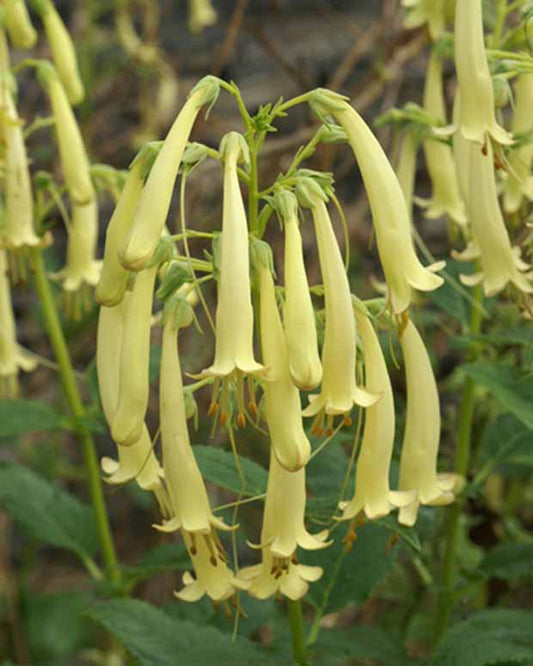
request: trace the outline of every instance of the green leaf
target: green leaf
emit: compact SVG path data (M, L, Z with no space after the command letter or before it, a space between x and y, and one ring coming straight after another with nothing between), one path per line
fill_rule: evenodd
M529 428L533 430L533 374L520 376L513 367L505 364L481 361L462 366L462 370L475 381L488 389L504 408L511 412Z
M131 584L151 578L153 576L163 572L191 568L190 560L185 546L181 542L178 544L161 544L150 550L146 554L137 565L124 568L124 572Z
M243 488L233 453L218 447L203 445L195 445L193 449L197 461L205 480L221 487L239 494ZM267 476L266 470L256 463L245 457L238 456L246 482L244 496L255 496L266 492Z
M501 544L494 547L486 554L480 565L481 574L489 578L496 578L508 581L533 580L533 543L510 543L508 544Z
M369 522L357 530L357 537L352 549L343 556L342 527L335 532L335 542L330 546L320 551L300 553L302 561L307 564L322 566L324 570L322 578L311 586L308 594L315 603L319 603L327 588L332 584L329 594L327 612L337 611L349 604L361 604L366 600L375 586L383 580L390 570L394 560L396 549L389 549L390 535L388 529ZM332 585L336 563L342 560L338 573Z
M454 626L446 632L436 649L431 666L487 666L505 663L516 665L529 666L533 663L533 613L520 610L490 609L475 614L465 621Z
M174 666L181 663L191 666L204 666L210 663L219 666L263 666L281 662L273 658L256 644L241 637L232 642L231 635L223 633L213 627L198 625L186 620L175 620L160 610L144 602L131 599L122 599L94 605L88 612L89 616L118 638L137 660L140 666Z
M310 517L320 521L329 520L336 511L341 489L348 466L348 458L339 441L333 441L317 455L310 460L306 468L306 478L309 491L308 510ZM346 491L346 496L350 496L353 492L354 482L354 475L352 469Z
M80 503L78 499L40 477L27 468L16 464L0 464L0 506L19 526L27 535L58 547L67 549L85 558L93 554L97 547L97 537L91 509Z
M352 626L344 630L330 629L321 631L317 642L313 647L313 655L316 663L329 663L328 657L334 653L350 659L349 663L359 665L371 663L376 666L413 666L418 662L408 658L400 641L390 633L376 627L368 626Z
M20 435L25 433L43 431L49 431L61 428L65 418L54 411L44 403L39 401L19 399L0 399L0 437L11 437Z
M533 467L533 436L530 430L519 420L511 414L505 414L500 416L485 429L482 445L482 464L494 466L503 464L524 467Z

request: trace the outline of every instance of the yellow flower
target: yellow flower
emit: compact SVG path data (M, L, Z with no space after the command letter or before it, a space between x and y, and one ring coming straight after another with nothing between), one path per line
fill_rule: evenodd
M484 144L489 134L494 141L503 144L512 144L512 136L497 123L495 115L494 92L484 44L482 8L482 0L457 0L455 16L455 62L461 98L459 114L459 129L467 140Z
M432 40L437 41L445 29L446 21L446 0L402 0L402 5L408 9L408 13L404 21L405 27L409 29L415 29L427 23Z
M412 216L412 205L414 192L416 172L416 162L418 146L418 140L413 131L407 130L401 141L399 156L395 171L407 205L408 214L411 219Z
M409 307L412 288L424 291L431 291L442 285L443 279L433 273L444 266L444 262L438 262L425 269L419 261L416 255L411 234L410 219L404 195L394 171L378 141L361 117L342 96L327 90L318 89L312 96L311 105L320 115L331 114L344 127L349 142L359 166L371 208L379 253L389 292L389 297L394 314L399 314Z
M432 197L426 204L426 217L431 219L440 217L444 214L448 215L454 222L460 225L465 225L467 221L464 204L460 194L456 171L451 147L439 140L430 138L424 141L424 149L428 171L433 187ZM446 123L446 116L442 83L442 60L437 51L433 50L429 58L424 95L424 108L441 123Z
M217 20L217 14L212 5L210 0L189 0L189 21L188 23L190 32L197 34L203 31L204 28L214 25Z
M291 471L298 470L308 462L311 451L310 445L303 428L299 391L292 382L289 370L289 363L282 325L276 301L274 284L270 267L260 264L259 269L261 343L263 360L268 369L264 389L264 411L274 453L280 465Z
M128 292L121 303L112 308L101 307L98 321L96 363L100 398L106 420L110 425L117 405L119 393L119 378L121 350L124 332L124 319L127 308L127 301L131 296ZM112 484L121 484L135 478L141 488L158 492L161 488L162 470L153 451L153 445L147 429L143 424L140 439L129 447L117 446L118 461L105 456L101 462L102 469L107 476L105 480Z
M503 202L504 210L508 213L514 213L519 210L524 196L531 200L533 199L533 179L531 175L531 168L533 160L533 141L511 151L508 157L510 168L503 186ZM515 104L512 123L513 134L530 133L533 129L533 124L531 116L531 110L533 102L533 73L523 73L517 79L515 86Z
M275 456L271 456L267 493L265 504L261 537L262 560L260 564L245 568L238 572L238 577L250 584L248 590L251 595L260 599L264 599L278 592L294 600L302 597L308 591L308 583L319 579L322 574L322 568L298 564L295 555L298 546L308 550L315 550L329 546L331 542L326 541L328 534L327 529L313 536L307 531L304 524L306 495L305 490L305 468L295 472L288 472L279 465Z
M219 85L217 78L208 76L203 79L194 87L168 133L154 164L141 194L131 229L121 249L120 256L122 264L130 270L140 270L147 264L154 252L162 234L182 156L195 120L201 108L206 104L212 104L217 100Z
M407 324L399 336L405 365L407 392L407 415L400 464L399 491L414 491L414 500L406 506L399 507L399 523L411 526L415 523L420 505L442 505L450 503L454 500L454 495L461 487L461 478L453 474L437 474L436 468L441 427L439 400L438 392L429 357L419 333L411 321L407 319Z
M468 215L472 230L473 242L462 255L455 254L456 258L468 260L478 255L481 262L482 272L472 275L461 275L461 281L469 286L482 283L485 294L490 297L503 290L510 281L520 290L527 293L533 292L533 275L530 266L520 259L520 247L512 247L499 205L493 160L492 146L488 142L484 152L477 144L471 144L469 149L470 179L470 189L467 201Z
M89 169L89 162L79 127L66 95L65 90L53 66L48 63L40 63L38 71L48 93L52 107L55 123L55 129L65 184L73 203L81 205L91 202L95 196Z
M49 0L39 0L38 7L45 30L46 35L52 54L52 58L70 103L76 105L82 102L85 94L79 71L75 50L71 37L53 3Z
M18 393L18 374L20 369L26 372L33 370L36 366L36 361L17 345L15 322L12 307L10 286L7 274L6 252L0 248L0 372L0 397L15 397Z
M235 589L234 576L227 566L224 552L217 535L215 529L231 530L222 520L215 517L211 510L206 488L189 441L181 371L177 345L177 329L189 325L192 320L192 311L185 300L177 301L179 320L171 309L166 309L164 318L160 383L160 417L164 476L170 502L171 518L158 528L163 531L181 530L196 572L196 581L188 573L184 577L185 588L177 594L178 598L188 601L195 601L205 594L216 600L222 600L232 595Z
M117 444L129 446L137 442L141 437L149 396L149 355L153 290L158 267L156 262L154 265L138 273L124 316L124 330L120 358L119 396L116 409L111 421L112 437Z
M320 394L310 397L311 403L303 411L304 416L318 415L319 421L324 413L328 415L328 429L330 429L333 415L345 414L347 418L355 403L366 406L374 403L379 398L356 386L356 329L349 283L338 243L336 239L326 205L316 189L302 179L298 192L304 187L308 189L306 197L311 207L314 223L324 290L325 306L325 332L322 356L323 377Z
M285 337L289 362L290 374L295 385L300 389L308 390L317 386L322 378L322 368L319 355L315 317L307 279L303 255L302 240L299 229L297 199L290 191L283 191L278 196L278 207L284 223L285 237L284 275L285 279L285 303L283 313Z
M37 33L33 26L29 17L27 8L24 0L9 0L4 3L5 7L5 23L11 40L16 49L29 49L33 47L37 40Z
M376 404L366 409L363 437L356 468L355 491L354 497L348 502L341 502L338 507L343 511L342 520L351 520L362 511L371 520L385 516L395 507L407 505L414 499L414 493L391 491L389 483L389 473L395 433L395 414L392 388L385 361L378 338L368 317L356 310L356 319L365 357L365 386L371 392L383 396Z
M63 282L64 291L71 292L77 291L85 284L95 286L99 280L101 268L101 261L95 259L98 236L98 202L94 199L88 203L81 205L73 202L71 223L67 229L68 235L66 266L59 272L58 276Z

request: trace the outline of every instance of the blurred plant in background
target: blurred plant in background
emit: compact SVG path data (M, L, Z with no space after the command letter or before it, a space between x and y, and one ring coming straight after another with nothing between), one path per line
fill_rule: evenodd
M532 409L531 124L528 119L533 68L530 39L533 8L523 0L385 1L366 32L347 21L356 38L324 81L292 62L267 32L269 12L299 20L306 3L276 2L259 19L243 0L228 8L206 0L188 0L179 15L194 41L223 26L221 43L202 51L198 69L179 81L165 34L169 6L148 0L87 3L70 14L49 0L5 0L0 5L0 61L2 193L0 214L0 664L175 664L182 654L184 664L336 663L447 666L533 663L532 563ZM297 88L275 102L276 76L260 92L230 79L235 53L244 34L252 37ZM425 68L425 82L399 95L399 85L415 63ZM120 123L109 109L122 104L136 120ZM315 11L334 23L344 10L324 5ZM375 133L361 115L366 109L378 115ZM179 45L180 64L196 56ZM392 139L391 162L383 148Z

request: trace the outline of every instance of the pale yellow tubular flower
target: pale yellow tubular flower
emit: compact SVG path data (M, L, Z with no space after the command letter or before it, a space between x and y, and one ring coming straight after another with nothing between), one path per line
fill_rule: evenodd
M320 393L310 397L311 402L303 412L304 416L320 415L324 413L329 416L328 430L330 430L333 415L345 415L347 420L354 404L365 406L375 403L379 398L356 386L356 329L349 283L340 250L325 203L316 193L310 193L310 201L314 223L324 290L325 306L325 331L322 355L323 378Z
M531 141L509 153L508 158L511 168L503 184L503 205L506 213L515 213L520 209L524 196L531 200L533 199L533 178L531 174L531 169L533 161L533 142ZM512 130L514 134L525 134L533 131L532 109L533 105L533 73L521 73L517 79L515 86L515 106L512 121Z
M297 387L304 390L309 390L316 387L322 379L322 368L319 355L315 315L308 284L303 254L302 240L299 228L297 200L293 194L287 191L279 195L284 198L287 214L283 215L285 235L284 269L285 287L285 301L283 313L284 329L291 377Z
M412 217L413 198L415 186L416 172L416 162L418 146L418 141L413 131L406 131L401 141L398 160L395 171L402 191L403 192L410 218Z
M262 563L242 569L237 576L251 585L248 589L249 594L259 599L265 599L275 594L281 594L292 600L298 599L305 595L311 582L318 580L323 572L322 568L299 564L296 557L297 546L310 550L316 550L329 546L331 542L326 541L328 534L327 529L313 536L307 531L304 524L305 508L305 468L295 472L288 472L279 465L275 456L271 456L269 475L261 536Z
M5 24L12 42L16 49L29 49L33 47L37 40L37 33L31 22L28 12L26 4L24 0L8 0L4 2L5 8Z
M371 520L386 516L393 508L410 504L415 498L415 492L399 492L390 490L389 477L395 430L395 418L393 392L386 364L377 335L368 317L356 309L356 319L365 357L365 387L371 392L383 396L376 404L366 409L362 443L356 467L355 490L354 496L349 502L340 502L339 507L343 512L342 520L350 520L362 513Z
M90 176L89 162L84 144L76 118L68 100L63 86L53 67L43 62L39 67L39 71L46 87L50 100L54 117L57 140L64 179L69 195L74 203L81 205L88 203L95 198L94 188Z
M497 123L495 114L494 93L484 42L482 7L482 0L457 0L455 16L455 62L461 98L459 114L459 129L467 140L482 144L486 143L488 135L496 142L507 145L512 143L512 136Z
M463 226L467 223L465 208L460 192L453 155L451 147L439 140L429 138L424 141L424 149L428 171L432 184L432 197L427 203L425 215L431 219L440 217L445 214L449 216L452 221L459 225ZM441 123L445 125L446 117L442 78L442 60L437 51L433 50L429 58L424 93L424 108Z
M120 251L121 263L130 270L140 270L146 265L152 256L161 237L170 205L171 198L182 157L195 120L201 108L206 104L212 104L217 100L219 85L217 78L208 76L203 79L194 87L168 133L143 188L131 229Z
M474 253L471 247L467 249L467 255L458 255L459 259L469 259L477 250L481 263L482 272L472 275L462 275L461 280L468 285L474 285L482 282L484 291L487 296L492 296L501 291L511 282L520 290L527 293L533 292L533 274L530 266L520 258L520 247L512 247L499 204L493 158L492 146L488 143L483 151L479 145L470 144L470 191L467 200L468 214L472 230L474 244Z
M5 114L1 131L4 144L5 184L5 226L3 230L3 244L13 250L17 250L28 246L35 246L41 243L41 239L35 234L33 224L33 194L22 125L17 113L13 98L6 86L3 90L3 110Z
M189 0L189 19L188 24L190 32L197 34L203 31L204 28L214 25L217 20L217 14L210 0Z
M119 261L119 249L131 226L142 190L144 181L143 176L143 159L136 159L132 165L121 193L107 228L101 277L96 288L95 296L99 303L110 307L120 302L125 294L129 274Z
M451 503L462 484L460 477L453 474L437 474L436 468L440 438L441 423L438 391L430 360L422 339L413 323L409 320L399 336L404 360L407 391L407 415L400 464L399 487L400 491L414 491L414 500L409 504L399 508L399 523L410 526L415 524L420 505L442 505Z
M124 317L124 329L120 360L119 396L116 409L111 422L112 437L116 443L128 446L138 441L141 436L149 398L149 354L153 292L158 266L155 264L137 274Z
M119 390L119 375L121 350L124 331L124 321L128 300L132 295L127 293L121 303L114 307L101 307L98 320L96 362L100 399L106 420L110 425L118 402ZM134 478L141 488L158 492L161 488L162 470L153 451L153 445L147 429L143 424L141 435L137 442L127 447L117 445L118 461L105 456L101 461L101 467L106 475L105 480L111 484L122 484Z
M432 41L437 41L445 29L446 21L446 0L402 0L402 5L409 10L404 22L404 27L411 29L417 28L427 23Z
M0 398L12 398L18 395L18 377L19 369L28 372L34 369L37 365L34 359L18 345L16 338L16 329L11 300L11 293L9 281L7 274L8 269L6 253L0 248Z
M326 90L317 90L311 104L320 112L333 115L344 128L349 142L359 166L371 208L378 249L388 288L390 302L394 314L398 314L409 308L412 288L422 291L431 291L443 285L443 279L433 273L444 266L444 262L438 262L426 268L418 260L411 235L410 218L405 199L398 180L390 163L377 139L361 117L342 96Z
M268 368L264 389L264 414L268 427L274 453L280 465L291 471L300 470L308 461L312 450L303 428L300 395L291 378L286 345L281 320L276 301L274 284L270 267L261 265L259 269L261 344L264 365Z
M66 92L70 104L77 105L83 101L85 94L78 67L77 57L72 39L59 14L50 0L40 0L39 4L43 7L40 12L46 35L51 51L53 61Z
M64 290L68 292L78 291L85 284L95 287L99 279L101 268L101 261L95 259L98 236L98 205L95 198L88 203L81 205L74 202L72 208L72 215L70 223L67 229L68 233L67 255L65 267L58 274L62 280Z

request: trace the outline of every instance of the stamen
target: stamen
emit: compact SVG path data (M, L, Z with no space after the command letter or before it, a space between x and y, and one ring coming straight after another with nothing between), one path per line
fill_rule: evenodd
M212 566L217 566L217 561L215 549L212 537L208 534L204 534L203 537L210 555L209 560Z
M193 532L189 533L189 534L191 542L190 551L191 555L195 556L198 552L196 544L196 536Z
M238 407L237 424L240 428L244 428L246 422L244 412L245 412L244 401L244 385L243 374L241 370L237 370L236 376L237 386L237 399Z
M317 436L321 436L323 432L323 425L325 413L322 409L316 416L313 422L311 430L312 434Z
M247 385L249 397L249 401L248 406L250 412L254 417L258 417L258 409L256 401L255 390L252 376L248 375L247 378Z
M207 416L210 417L214 416L218 408L218 395L220 384L220 378L216 377L213 385L211 401L207 412Z
M343 424L344 426L349 427L351 426L353 422L350 416L346 414L345 413L343 420Z
M332 435L334 430L333 425L333 420L334 416L332 414L328 414L327 416L326 423L326 434L329 438Z
M225 425L228 419L228 385L227 381L222 381L222 391L220 403L220 425L223 426Z

